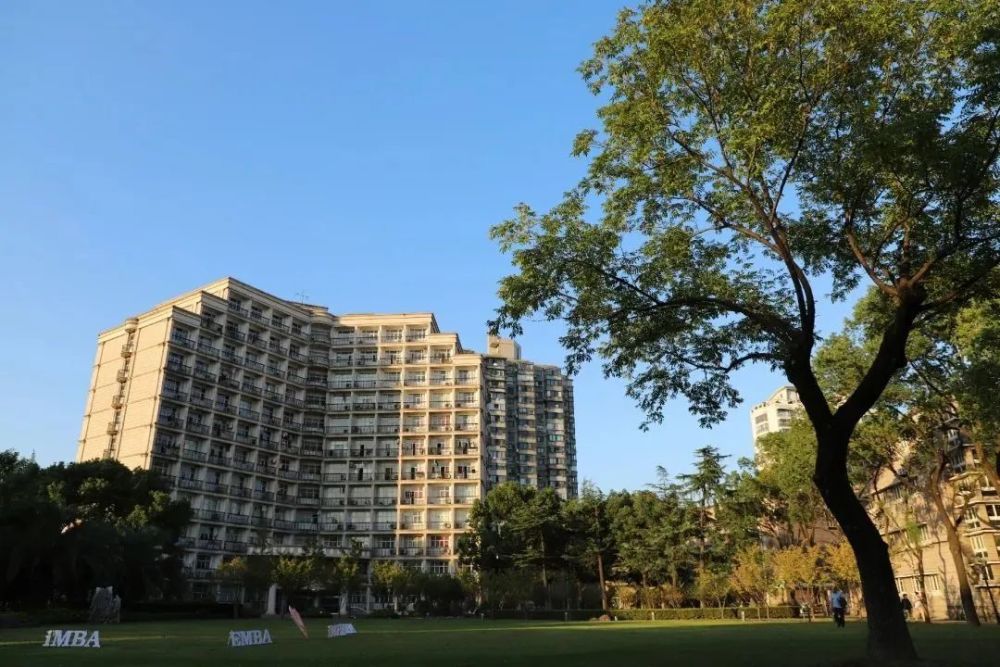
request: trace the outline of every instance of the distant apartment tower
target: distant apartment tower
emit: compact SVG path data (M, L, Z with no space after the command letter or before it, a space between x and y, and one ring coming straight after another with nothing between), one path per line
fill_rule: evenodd
M472 502L504 480L556 489L564 498L577 495L572 383L558 369L521 360L516 343L496 338L497 352L483 355L464 348L456 334L441 332L432 313L334 315L324 307L283 300L228 277L171 300L100 334L76 460L111 458L130 466L157 470L171 482L174 496L190 500L195 518L183 540L185 563L198 595L211 595L214 571L225 558L266 547L273 553L295 553L314 541L336 556L359 543L366 558L398 560L409 566L441 573L456 569L456 538L465 528Z
M520 347L516 342L489 335L485 360L489 446L486 460L487 486L512 481L522 485L540 488L552 487L562 499L576 497L577 483L572 382L556 366L540 365L521 359Z
M765 434L783 431L788 429L794 416L802 407L797 391L793 385L785 385L778 389L765 401L754 406L751 411L751 424L753 437L755 456L759 454L758 440Z

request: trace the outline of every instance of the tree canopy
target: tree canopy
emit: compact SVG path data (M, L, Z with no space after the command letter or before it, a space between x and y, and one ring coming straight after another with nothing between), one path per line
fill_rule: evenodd
M885 546L852 489L846 467L852 431L904 364L909 334L997 287L994 269L1000 262L1000 215L998 157L1000 150L1000 6L990 0L877 0L861 3L832 0L663 0L623 10L612 33L599 41L581 71L589 86L607 100L598 113L602 126L578 134L573 153L590 158L586 176L546 213L521 204L514 217L492 231L517 270L500 283L502 303L492 328L520 332L522 320L536 313L566 322L565 345L571 370L600 355L606 375L622 377L652 422L662 420L665 402L681 395L706 426L717 422L740 401L731 373L753 362L779 369L796 386L818 440L814 479L857 555L868 607L869 653L885 659L915 656L899 603ZM819 309L825 300L847 298L865 280L877 289L890 306L873 354L858 383L836 398L823 392L813 364Z
M168 484L151 471L132 471L115 461L95 461L42 468L32 460L21 458L13 451L0 452L0 545L0 601L27 606L58 603L82 605L96 586L112 586L125 602L140 600L152 595L169 596L183 593L183 580L177 540L192 515L187 503L170 500Z

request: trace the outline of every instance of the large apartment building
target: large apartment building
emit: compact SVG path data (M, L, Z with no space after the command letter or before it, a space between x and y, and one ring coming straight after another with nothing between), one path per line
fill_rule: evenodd
M572 382L557 368L524 361L515 342L490 337L487 355L464 349L457 335L440 331L433 313L335 315L323 307L284 300L228 277L171 300L100 334L76 460L113 458L130 467L155 469L172 482L174 495L190 500L195 517L184 540L185 562L199 594L211 590L212 573L226 557L265 548L274 553L294 553L316 541L334 556L358 544L367 558L393 559L434 572L455 571L456 538L465 527L472 503L494 485L506 481L556 489L562 497L575 497L577 487Z

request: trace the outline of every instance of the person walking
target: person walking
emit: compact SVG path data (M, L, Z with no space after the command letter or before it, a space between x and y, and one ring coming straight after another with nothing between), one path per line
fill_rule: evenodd
M831 598L831 606L833 614L833 618L837 627L845 627L846 603L846 597L842 591L838 588L833 591Z
M908 597L907 593L903 593L901 601L904 616L908 621L911 616L913 607L912 603Z

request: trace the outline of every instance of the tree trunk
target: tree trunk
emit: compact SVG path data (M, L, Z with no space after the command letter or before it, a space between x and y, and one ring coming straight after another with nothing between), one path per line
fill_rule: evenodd
M552 609L548 578L544 560L541 567L541 576L543 588L544 604L546 609Z
M926 586L926 580L923 551L922 546L918 543L914 554L916 562L918 578L920 585L920 589L917 593L917 600L924 616L923 621L930 625L931 621L930 609L925 590Z
M543 587L544 603L546 609L552 609L551 598L547 573L546 564L547 554L544 534L540 538L541 556L541 575Z
M931 474L927 490L938 513L941 522L945 529L949 551L954 563L959 586L960 596L967 623L974 626L980 626L980 622L968 577L965 559L956 525L944 503L941 493L941 477L946 463L943 451L939 451L937 464Z
M868 638L867 650L869 658L879 661L900 661L915 660L917 656L902 610L887 546L851 486L847 470L847 457L851 437L858 423L876 403L896 373L907 365L906 348L907 340L927 295L925 285L901 276L896 282L896 305L892 320L885 329L875 357L854 391L833 411L812 368L812 350L814 342L814 319L805 317L803 334L784 363L785 374L795 386L817 437L817 454L813 479L828 508L836 519L853 550L858 567L867 610Z
M602 552L598 551L597 556L597 565L601 599L602 611L606 612L608 608L607 594L604 573L603 558Z
M818 450L814 480L827 506L840 526L855 555L867 610L868 639L867 650L869 656L880 661L916 660L916 652L904 617L887 546L850 485L846 467L846 455L850 433L825 431L817 428Z

